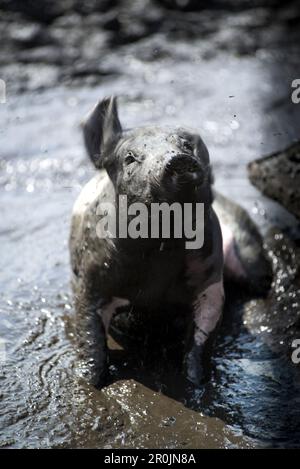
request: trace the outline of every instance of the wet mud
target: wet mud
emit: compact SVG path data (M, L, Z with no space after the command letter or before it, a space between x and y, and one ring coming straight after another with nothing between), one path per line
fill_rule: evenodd
M1 349L0 376L0 446L9 448L84 447L212 448L235 447L300 447L299 367L291 361L292 341L300 337L299 220L282 207L261 194L248 180L247 164L257 158L289 146L299 138L300 107L290 101L290 85L299 70L299 13L293 1L279 11L262 2L257 9L222 9L180 12L167 10L158 2L152 2L145 14L137 6L131 19L116 6L107 7L103 1L103 11L49 10L49 18L43 22L39 11L20 11L14 7L15 1L5 1L1 11L1 78L7 82L6 104L0 104L0 180L1 214L0 241L0 327ZM117 325L111 330L110 357L111 384L100 392L88 386L77 375L74 340L74 314L71 294L68 237L72 205L82 187L94 173L84 151L80 127L80 120L98 99L111 94L119 95L121 119L128 127L146 124L182 124L198 128L210 151L217 189L246 208L263 233L274 272L274 280L268 298L261 298L232 285L228 286L224 319L213 356L212 381L200 392L187 397L177 365L178 337L167 327L161 331L169 338L165 348L159 348L159 335L145 326L119 336ZM138 345L141 340L144 346L142 354Z

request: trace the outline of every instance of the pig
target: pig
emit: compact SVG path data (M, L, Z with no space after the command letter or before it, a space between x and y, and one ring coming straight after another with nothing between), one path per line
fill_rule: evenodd
M263 252L260 236L252 223L243 215L251 229L252 236L243 227L245 246L235 246L235 235L228 226L223 229L224 245L219 219L214 208L214 199L221 217L226 221L226 212L234 213L231 203L219 196L214 197L212 172L208 150L196 131L180 127L168 127L148 126L123 131L118 115L116 98L110 97L100 101L83 122L84 142L89 156L97 171L94 177L83 189L74 206L71 225L70 248L76 321L76 332L81 367L87 380L99 389L107 383L108 371L107 336L111 319L117 311L128 308L155 315L165 308L171 309L182 305L182 311L188 309L191 313L190 327L186 331L186 347L182 363L183 374L193 386L199 387L209 379L209 358L216 332L221 321L224 301L224 272L238 281L248 282L247 273L255 277L259 284L267 277L268 263ZM171 231L169 239L153 238L107 237L99 225L98 204L109 203L118 211L120 207L120 197L125 195L128 203L142 202L147 206L160 202L203 204L203 221L204 241L202 246L191 249L186 249L186 239L176 239ZM257 269L258 258L263 264L263 268Z

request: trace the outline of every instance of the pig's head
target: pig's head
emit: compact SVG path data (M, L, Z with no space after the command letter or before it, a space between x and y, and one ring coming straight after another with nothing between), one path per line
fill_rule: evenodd
M166 201L170 203L175 201L182 202L197 201L211 204L211 173L208 151L200 136L195 133L183 128L154 127L145 127L123 131L119 119L117 110L116 99L112 97L99 102L88 116L83 125L85 144L91 160L97 168L105 168L114 185L116 194L121 195L126 194L130 203L137 201L146 203Z

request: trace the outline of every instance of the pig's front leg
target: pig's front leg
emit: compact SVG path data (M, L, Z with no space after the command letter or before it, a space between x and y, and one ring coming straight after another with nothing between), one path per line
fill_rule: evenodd
M108 372L107 355L106 334L103 320L102 301L96 301L92 294L83 286L81 286L75 290L76 329L76 335L78 351L78 355L80 363L80 371L85 380L99 389L104 386L106 382Z
M193 305L193 322L191 330L189 333L188 348L185 357L185 369L187 379L196 386L198 386L207 381L209 377L210 357L213 344L218 326L221 320L224 301L224 297L223 280L211 285L204 291L198 295Z
M82 284L75 292L76 326L76 334L81 372L84 378L91 384L100 389L106 384L108 373L107 344L107 336L111 319L119 307L127 306L129 304L128 300L116 297L106 299L98 297L98 291L93 292L93 287L86 287Z

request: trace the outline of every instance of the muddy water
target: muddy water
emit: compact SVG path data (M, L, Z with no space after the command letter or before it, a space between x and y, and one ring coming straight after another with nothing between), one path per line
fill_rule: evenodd
M7 447L222 447L300 446L299 369L290 361L290 343L297 333L295 324L299 314L299 279L296 274L299 257L293 244L289 247L291 256L286 260L286 239L275 234L269 235L269 248L276 274L272 292L266 301L229 290L224 322L214 355L214 375L203 395L194 396L193 406L188 405L181 386L181 378L164 351L154 360L147 360L155 351L150 340L142 356L111 339L111 370L113 383L101 392L88 387L77 378L73 334L73 311L69 282L70 274L67 244L71 207L82 186L93 173L83 149L79 127L80 119L98 98L115 93L119 96L121 120L126 127L144 124L176 123L197 127L208 145L215 170L216 188L245 206L265 233L273 225L283 227L288 236L296 233L297 222L281 208L261 196L247 181L246 164L256 157L282 147L299 137L300 107L292 107L289 100L289 85L294 76L298 55L266 49L250 55L240 55L224 50L215 54L216 44L222 42L221 27L213 43L201 40L169 42L162 36L145 39L112 53L109 60L119 71L118 75L94 87L84 86L69 88L60 85L47 89L17 94L8 90L7 103L0 106L1 159L0 165L1 221L0 237L1 307L0 334L2 342L0 385L0 445ZM148 50L156 50L157 42L164 53L154 52L154 60L146 59ZM31 76L39 78L39 67L33 67Z

